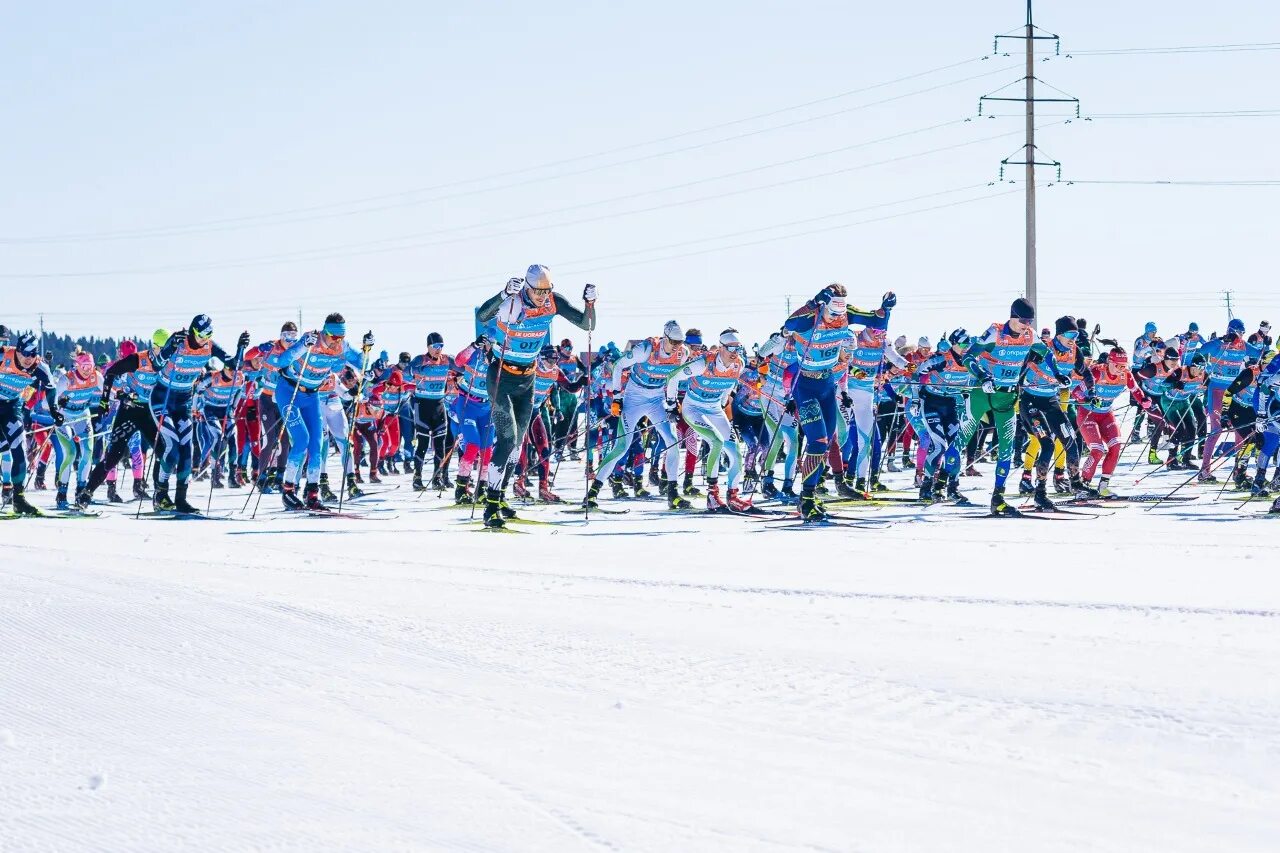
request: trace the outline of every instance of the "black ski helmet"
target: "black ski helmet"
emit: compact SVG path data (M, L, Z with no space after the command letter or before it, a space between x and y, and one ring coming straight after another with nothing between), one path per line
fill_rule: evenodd
M435 346L443 346L444 340L441 334L437 332L430 332L427 337L427 343L428 347Z
M188 328L189 332L192 337L198 337L204 339L211 338L213 333L213 326L211 318L205 314L197 314L192 320Z

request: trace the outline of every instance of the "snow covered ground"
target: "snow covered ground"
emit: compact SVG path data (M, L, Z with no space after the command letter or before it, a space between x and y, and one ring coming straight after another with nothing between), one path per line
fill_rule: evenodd
M886 507L855 512L898 522L885 530L788 530L737 518L668 517L659 504L633 503L629 514L581 522L543 507L526 514L563 524L523 528L524 535L479 534L433 496L417 501L402 476L399 489L356 507L381 518L350 522L283 515L270 497L256 521L135 521L119 508L100 520L3 523L0 532L0 851L407 850L1273 851L1280 848L1280 527L1201 488L1194 503L1062 521L973 520L950 508ZM1166 491L1177 480L1165 473L1150 478L1131 490ZM214 512L239 508L244 492L217 492ZM978 496L991 486L988 476L963 482Z

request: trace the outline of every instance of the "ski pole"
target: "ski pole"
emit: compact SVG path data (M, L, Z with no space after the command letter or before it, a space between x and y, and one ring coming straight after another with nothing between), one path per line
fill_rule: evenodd
M356 393L353 402L351 422L348 427L346 446L344 450L346 457L342 462L342 469L344 477L343 488L339 495L338 512L342 511L346 491L347 459L351 459L354 468L354 449L353 444L360 400L363 393L367 375L369 355L372 346L362 345L362 360L360 380L357 385ZM371 463L373 454L372 446L369 450ZM371 476L376 472L371 471Z
M164 383L166 389L161 413L157 419L156 430L156 438L152 450L153 463L159 468L160 444L163 438L162 432L165 419L167 414L170 395L172 388L168 383ZM135 519L140 518L142 500L139 500L137 509L135 513ZM143 459L143 469L145 478L146 466L146 452L144 448ZM150 406L150 402L148 399L147 407L153 418L156 416ZM153 483L153 487L158 490L159 486L158 481Z
M228 418L236 402L237 384L239 380L239 364L233 372L232 387L232 395L228 402L220 428L219 436L210 455L208 465L211 470L216 470L218 456L225 444L226 439ZM206 514L211 513L211 508L213 489L211 483L207 505Z
M503 334L503 342L495 373L494 387L489 394L490 406L490 423L489 428L494 431L494 437L487 458L482 449L481 454L481 465L477 476L476 487L477 496L482 482L486 481L485 475L496 445L496 426L494 422L494 405L501 382L504 369L507 346L507 335ZM474 520L476 503L474 499L471 507L470 520ZM483 435L480 442L483 443Z
M1145 511L1150 511L1171 497L1182 488L1200 476L1201 472L1197 469L1190 477L1181 483L1166 495L1146 508ZM1210 469L1210 473L1233 455L1234 455L1234 448L1232 453L1225 455L1220 459L1212 463Z
M277 439L275 453L278 454L291 415L296 405L297 395L304 392L300 384L294 384L290 402L283 417ZM308 347L303 359L301 368L298 373L299 383L305 374L314 345ZM256 519L256 514L258 510L263 492L259 489L251 519ZM278 380L286 382L290 382L284 375L282 367Z

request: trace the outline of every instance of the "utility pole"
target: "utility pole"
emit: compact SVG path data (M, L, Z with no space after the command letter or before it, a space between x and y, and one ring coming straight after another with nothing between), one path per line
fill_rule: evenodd
M1037 304L1036 295L1036 278L1035 165L1035 143L1034 56L1034 38L1032 14L1032 0L1027 0L1027 13L1025 37L1026 52L1025 111L1025 185L1026 207L1025 238L1025 297L1033 306Z
M1233 308L1233 290L1224 290L1224 300L1227 311L1229 321L1234 319Z
M790 318L791 312L791 298L789 294L785 298L786 312L786 316Z
M1024 104L1025 142L1018 152L1001 161L1000 180L1004 181L1006 166L1024 165L1025 195L1025 267L1024 296L1033 306L1037 306L1037 275L1035 169L1036 165L1054 167L1057 171L1057 179L1061 180L1061 162L1054 160L1037 160L1038 148L1035 141L1035 105L1039 102L1073 103L1079 118L1079 100L1073 97L1037 97L1035 93L1036 78L1034 71L1035 43L1040 40L1053 40L1055 56L1060 52L1059 36L1041 31L1033 23L1032 0L1027 0L1025 25L1021 28L1022 34L1004 34L995 36L995 53L1000 53L1000 39L1022 39L1025 43L1025 77L1020 82L1024 83L1023 97L1001 96L1000 92L1016 84L1012 84L980 98L978 114L982 116L984 104L988 101L1020 102Z
M39 352L42 357L46 351L45 346L45 331L43 314L39 314L40 334L40 343Z

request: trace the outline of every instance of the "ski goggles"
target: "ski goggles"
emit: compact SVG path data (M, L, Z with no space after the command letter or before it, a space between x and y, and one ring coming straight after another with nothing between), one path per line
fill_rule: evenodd
M210 340L213 336L212 329L205 329L193 328L190 333L194 339L198 341L205 341Z
M1074 329L1061 333L1063 334L1061 335L1069 341L1073 341L1077 339L1079 335L1079 331Z
M439 351L443 349L444 345L443 343L437 343L428 345L428 350L435 351Z
M299 338L299 334L297 330L289 330L281 332L281 340L286 343L291 344L296 342Z

